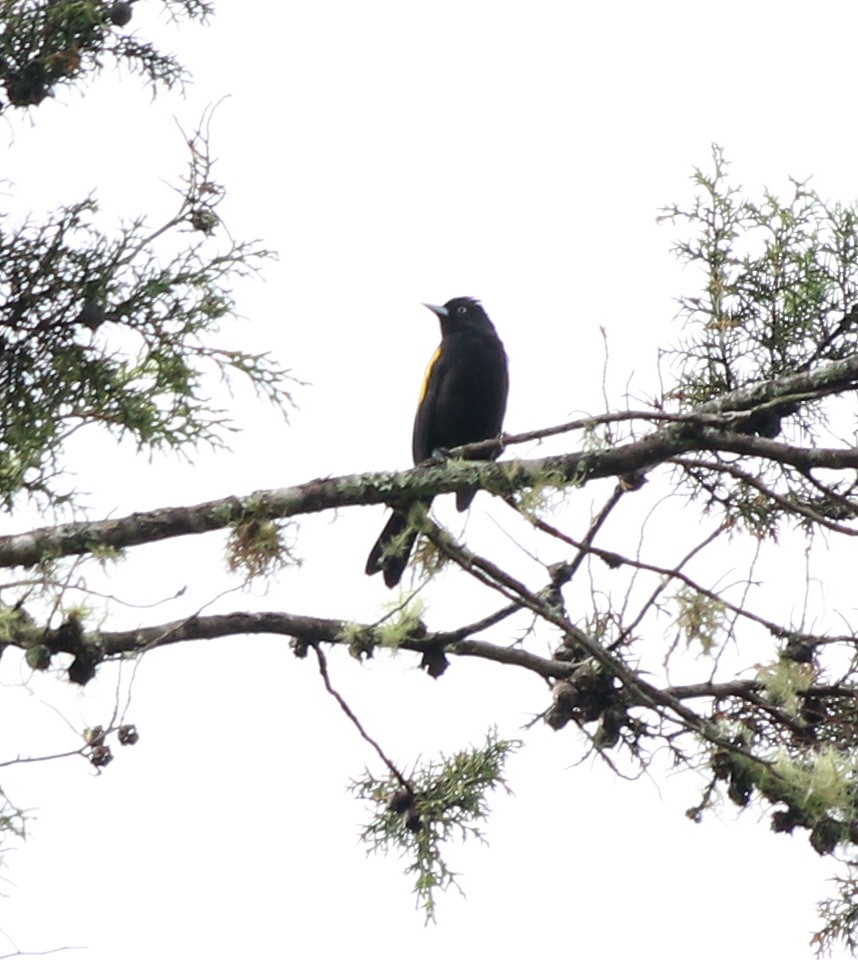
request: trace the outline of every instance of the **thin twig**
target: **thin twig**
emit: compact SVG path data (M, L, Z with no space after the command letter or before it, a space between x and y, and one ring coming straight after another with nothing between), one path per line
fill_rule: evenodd
M412 787L407 778L402 774L391 760L386 755L380 746L367 732L359 720L340 693L334 689L329 676L326 657L319 643L314 643L312 646L318 660L319 668L326 690L336 701L340 707L356 728L361 736L374 750L391 773L399 782L403 788L410 791Z

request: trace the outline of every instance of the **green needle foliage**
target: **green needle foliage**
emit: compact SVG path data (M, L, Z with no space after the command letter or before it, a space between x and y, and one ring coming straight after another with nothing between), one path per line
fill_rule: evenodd
M38 105L62 86L72 85L99 71L110 62L123 64L147 78L155 91L161 86L169 88L186 80L186 71L172 55L162 53L149 43L121 32L133 15L133 2L103 2L92 0L0 0L0 83L4 88L7 102L0 105L0 111L6 107L25 108ZM212 5L204 0L161 0L173 19L185 18L204 21L213 9Z
M201 202L199 156L191 160L193 173L179 213L166 227L153 231L141 218L110 236L95 227L96 202L90 198L60 209L44 221L10 228L0 222L0 498L9 507L18 492L43 494L53 501L61 496L54 481L64 440L80 426L96 423L151 450L220 442L229 423L221 410L211 407L206 394L207 375L241 373L283 410L288 403L288 374L267 356L212 345L220 322L236 315L229 284L235 277L250 274L269 253L255 244L229 242L226 248L212 253L210 239L197 241L164 258L155 247L163 233L182 227L191 232L201 209L217 224L211 201Z
M679 223L692 235L673 246L680 261L697 266L705 273L703 294L680 298L680 312L689 334L680 346L681 400L687 408L748 384L806 370L822 362L852 355L858 323L858 204L826 203L805 181L791 180L792 195L784 199L766 190L760 200L749 199L729 180L727 163L720 148L713 147L713 172L696 171L693 178L699 192L690 207L670 206L663 211L661 219Z
M666 354L675 362L678 378L669 398L686 411L729 392L767 380L811 371L824 363L852 356L858 333L858 204L827 203L805 181L791 180L792 193L785 199L768 190L755 200L731 182L723 151L715 146L712 172L695 171L696 197L690 205L666 207L660 219L675 223L683 233L673 249L680 260L702 272L702 292L678 299L685 334L678 347ZM854 485L840 482L833 498L803 472L769 460L748 473L732 458L715 455L681 467L684 485L710 509L720 510L729 522L764 539L777 539L783 517L794 516L793 507L803 511L802 527L810 537L819 529L814 518L843 519L842 498L849 498ZM855 406L853 393L833 390L836 397L796 395L794 403L778 403L776 412L761 411L741 429L753 435L824 447L834 436L829 425L854 416Z
M74 430L97 423L119 437L129 437L148 450L169 448L186 451L198 443L221 444L230 420L207 399L212 379L239 374L285 413L289 403L289 374L266 354L254 354L217 343L219 324L238 318L230 287L236 278L252 275L271 253L256 243L236 242L222 228L217 210L225 192L212 178L213 160L209 151L209 111L198 131L186 139L190 155L176 215L156 228L141 217L109 234L96 226L97 203L93 197L60 208L40 223L29 221L13 226L0 218L0 500L9 509L19 492L41 495L54 504L68 497L58 486L64 441Z
M518 741L499 739L496 731L490 731L483 747L460 751L452 756L416 767L407 781L393 775L380 779L368 774L363 780L353 782L352 790L359 799L369 802L375 812L362 833L362 838L372 852L398 852L407 862L406 873L415 876L414 886L418 905L424 912L427 922L436 918L436 893L457 885L455 873L448 867L443 851L445 845L456 839L484 838L479 824L488 817L487 793L505 784L502 775L504 765L510 753L521 745Z
M289 401L287 372L266 355L256 355L216 342L219 325L236 316L230 287L236 278L253 273L270 253L255 243L217 242L223 231L216 211L225 191L211 178L207 115L203 129L187 139L191 157L176 216L155 228L142 217L109 233L96 226L97 202L93 196L61 207L42 221L13 224L0 213L0 501L8 510L19 493L35 494L56 505L69 497L60 485L64 440L83 425L98 424L151 450L170 448L186 451L200 442L221 443L229 424L223 412L209 404L207 384L212 376L240 374L285 412ZM185 70L172 58L120 30L133 16L133 4L93 0L0 0L0 80L11 107L37 106L57 88L98 72L109 60L122 61L147 76L155 88L180 82ZM162 0L171 18L205 20L213 6L202 0Z

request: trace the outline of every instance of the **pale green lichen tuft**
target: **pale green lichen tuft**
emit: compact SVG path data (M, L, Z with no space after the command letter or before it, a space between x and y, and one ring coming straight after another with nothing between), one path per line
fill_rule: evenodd
M760 667L757 673L757 680L763 685L767 698L787 714L793 717L797 716L803 701L802 695L815 681L815 670L811 663L800 663L788 658L780 658L774 663Z
M404 641L412 639L426 632L422 620L426 608L425 604L421 598L414 597L406 604L399 603L384 622L375 628L375 637L379 646L396 651Z
M725 615L726 609L722 602L685 586L673 596L679 608L675 623L685 638L688 647L697 646L703 654L708 656L717 645L726 628Z
M826 746L797 758L781 753L771 762L771 770L782 782L784 790L799 809L812 821L818 821L826 817L833 816L850 823L855 817L855 784L858 773L858 755L844 752L832 746Z

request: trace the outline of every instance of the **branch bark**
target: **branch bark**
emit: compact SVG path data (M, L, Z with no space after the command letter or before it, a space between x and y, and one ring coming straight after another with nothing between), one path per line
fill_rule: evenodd
M784 463L805 471L821 467L833 469L858 468L858 448L804 448L739 432L736 428L760 413L794 410L798 397L804 402L841 391L858 389L858 354L811 371L743 388L700 406L680 422L672 422L645 437L602 450L591 450L537 459L483 463L455 460L416 467L410 470L316 479L293 487L259 491L188 506L168 507L108 520L67 523L0 538L0 567L32 566L46 559L76 556L100 550L119 550L147 543L227 528L251 516L283 519L345 507L378 504L396 505L439 494L484 488L503 497L535 485L582 485L594 480L646 472L672 458L701 450L728 452ZM532 433L504 438L507 447L533 437Z

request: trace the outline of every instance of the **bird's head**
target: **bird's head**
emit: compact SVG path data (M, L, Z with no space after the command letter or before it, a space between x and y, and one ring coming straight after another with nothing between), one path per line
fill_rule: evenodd
M493 326L481 304L478 300L468 297L458 297L448 301L442 306L423 304L438 316L440 322L443 335L470 329L475 330L494 330Z

